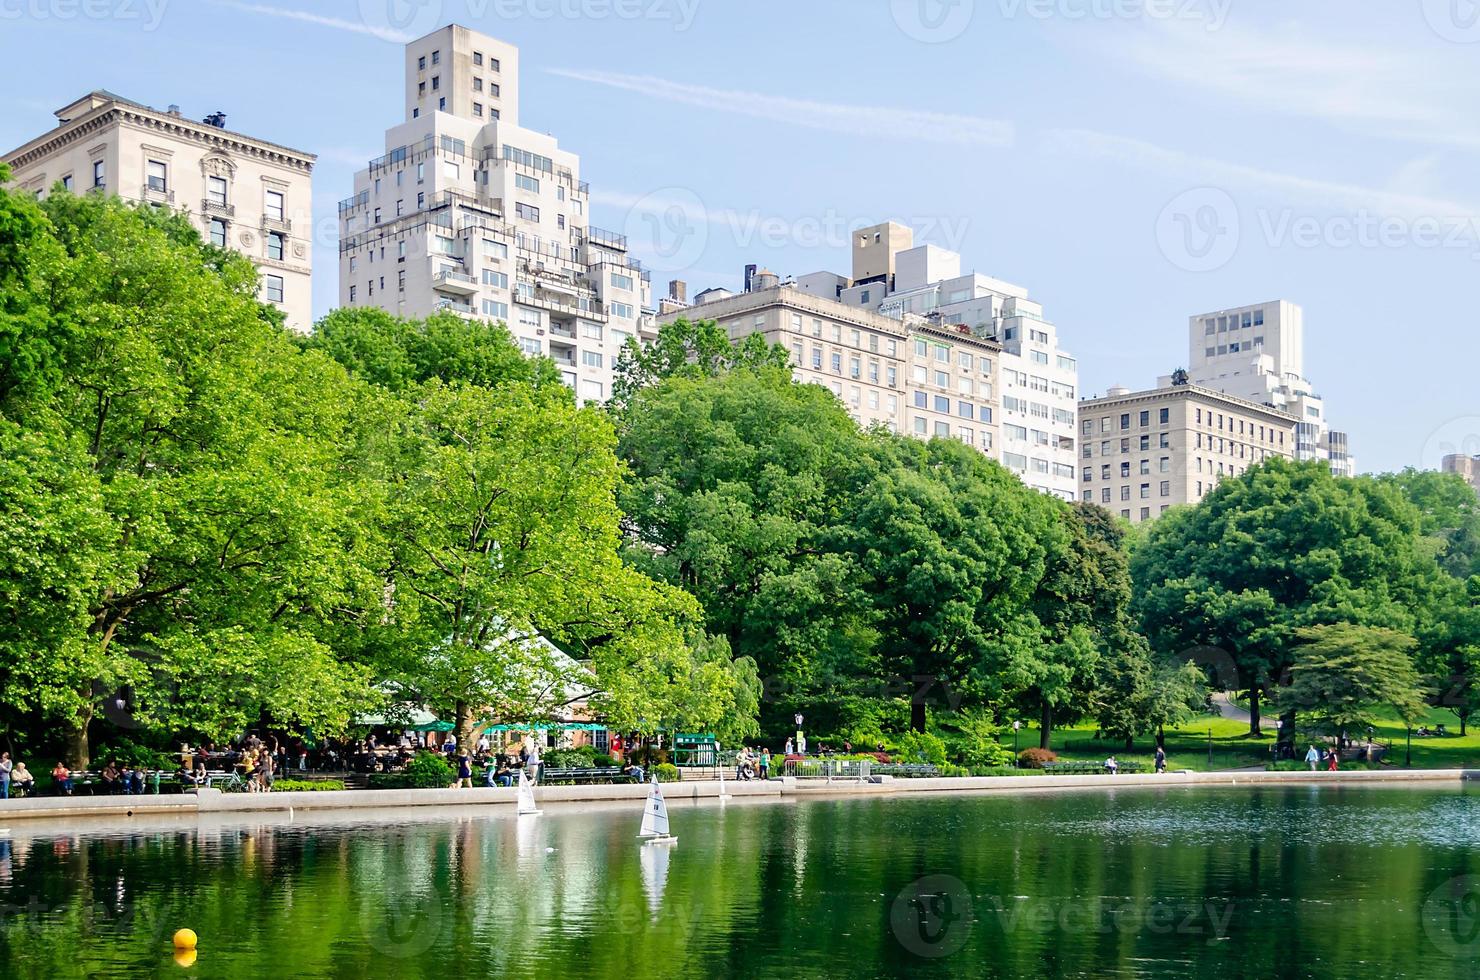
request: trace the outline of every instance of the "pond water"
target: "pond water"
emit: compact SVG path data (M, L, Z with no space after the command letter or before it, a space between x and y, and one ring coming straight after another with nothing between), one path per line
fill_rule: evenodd
M913 798L673 804L674 846L644 846L635 838L641 804L557 808L523 819L482 810L384 811L347 817L190 818L111 831L97 823L68 825L67 832L17 821L0 832L0 976L406 977L895 976L1438 978L1480 976L1480 796L1464 789L1301 787L1162 789ZM194 963L176 963L169 936L186 925L201 936Z

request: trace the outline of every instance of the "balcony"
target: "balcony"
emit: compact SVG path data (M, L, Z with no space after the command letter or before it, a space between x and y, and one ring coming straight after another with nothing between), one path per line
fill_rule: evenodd
M571 340L577 339L577 335L574 327L569 324L552 320L550 323L549 332L551 336Z
M605 322L610 319L600 301L594 299L573 303L541 288L531 290L525 289L516 291L514 298L516 302L529 306L535 306L557 314L571 315L587 319Z
M627 247L627 240L626 236L602 229L595 226L588 226L586 230L586 238L589 242L609 248L625 251Z
M476 295L479 289L477 282L473 276L453 269L446 269L436 273L433 278L433 289L466 296Z
M165 182L156 178L150 178L143 186L141 190L141 200L147 203L164 204L174 205L174 192L169 190Z
M471 304L443 298L437 301L435 305L435 312L442 312L446 311L468 316L476 314L474 308Z
M270 216L264 215L261 222L261 230L265 234L272 232L278 232L288 236L292 233L292 225L291 221L284 218L275 218Z
M205 199L202 203L201 212L205 217L214 218L230 219L234 217L235 209L232 204Z

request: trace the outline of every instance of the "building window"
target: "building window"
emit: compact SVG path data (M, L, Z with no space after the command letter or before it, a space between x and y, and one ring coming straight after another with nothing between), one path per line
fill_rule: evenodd
M425 70L427 66L427 60L425 55L418 57L418 70Z
M440 63L440 50L433 50L431 57L431 63L435 65Z
M285 240L283 234L278 232L270 232L267 236L267 254L268 258L281 261L284 257L284 248Z
M265 197L265 206L266 216L270 219L283 222L285 213L285 196L281 191L267 190Z
M473 102L473 114L479 117L483 116L483 105L477 102Z
M207 199L212 203L224 207L227 203L227 179L217 176L212 176L207 178Z
M265 294L268 301L282 303L284 299L284 281L282 277L277 275L265 275L264 280Z
M147 163L147 186L149 190L163 193L167 191L167 168L165 163L149 159Z
M1169 408L1161 408L1159 412L1159 424L1169 424Z
M440 90L440 76L433 76L431 79L431 87L434 92Z
M218 248L225 248L227 244L227 226L225 221L218 219L211 219L209 226L209 235L211 243Z
M1159 487L1159 493L1161 497L1170 497L1170 481L1161 481Z
M526 221L537 222L540 220L540 213L538 208L527 204L516 202L515 209L516 217Z
M588 367L601 368L603 365L603 355L597 351L582 351L582 356L583 364Z
M446 98L442 96L439 100L439 111L446 111Z

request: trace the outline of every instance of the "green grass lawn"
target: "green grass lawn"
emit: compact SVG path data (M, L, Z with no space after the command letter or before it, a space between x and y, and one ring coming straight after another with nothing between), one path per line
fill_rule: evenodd
M1246 723L1209 714L1165 733L1169 768L1202 771L1244 768L1268 764L1274 739L1272 718L1267 719L1265 736L1256 739L1248 736ZM1480 768L1480 729L1472 728L1460 738L1458 721L1451 712L1434 708L1422 722L1432 730L1441 723L1454 734L1443 737L1412 738L1412 764L1414 768ZM1065 761L1098 761L1113 753L1119 761L1136 761L1150 766L1154 757L1154 739L1148 735L1135 740L1133 752L1125 752L1123 743L1115 740L1096 740L1094 724L1055 728L1051 740L1053 750ZM1385 764L1402 768L1405 760L1405 724L1391 716L1375 726L1374 741L1392 745ZM1019 739L1020 748L1037 747L1039 738L1037 727L1023 727ZM1297 732L1300 756L1313 738ZM1212 759L1209 763L1209 732L1211 732Z

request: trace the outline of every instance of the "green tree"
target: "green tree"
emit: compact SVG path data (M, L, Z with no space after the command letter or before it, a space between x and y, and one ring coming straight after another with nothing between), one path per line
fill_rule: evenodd
M1061 546L1057 501L1029 489L1017 477L972 448L952 440L925 441L876 434L872 461L859 467L849 498L852 512L837 537L858 564L880 634L875 662L884 682L901 677L911 684L910 725L915 732L925 732L927 720L926 684L958 703L985 703L1006 686L1020 690L1043 662L1044 629L1031 604L1048 556ZM1062 645L1089 646L1088 637L1070 630Z
M652 731L673 715L712 726L737 709L736 679L729 666L696 659L685 635L697 621L698 607L684 592L654 582L620 560L615 493L620 473L611 423L596 409L577 409L563 387L537 389L521 382L490 388L432 382L420 388L408 407L410 447L389 471L395 645L403 658L393 678L399 688L454 716L462 745L485 710L504 720L538 720L591 689L593 702L616 728Z
M1333 477L1325 465L1273 459L1222 481L1214 492L1193 507L1175 509L1156 522L1132 556L1133 607L1153 648L1170 657L1203 646L1227 651L1239 675L1232 685L1250 691L1251 735L1259 732L1261 695L1289 669L1297 628L1340 622L1412 631L1416 612L1431 602L1439 571L1422 539L1417 511L1390 486Z
M337 365L298 351L281 329L281 316L256 301L257 273L246 259L204 246L185 218L99 196L58 193L22 222L33 238L0 242L1 263L30 270L26 289L7 291L7 319L29 359L8 381L0 411L24 432L11 440L26 446L60 495L48 510L105 515L108 541L105 556L52 555L53 591L84 597L85 619L66 614L47 621L52 633L33 636L32 662L13 675L26 682L6 695L40 705L67 734L67 757L78 767L89 761L89 726L102 706L116 726L165 726L218 737L262 716L328 730L342 728L369 693L368 672L339 658L321 639L325 622L365 584L356 530L348 521L356 488L340 466L355 411L356 391ZM0 213L27 211L10 192L0 191ZM0 579L29 574L13 554ZM99 532L91 518L84 522L90 541Z
M1422 682L1411 656L1416 644L1413 638L1389 629L1340 623L1298 629L1290 683L1276 694L1277 709L1293 715L1321 731L1337 736L1376 723L1378 709L1390 708L1411 724L1426 711Z
M373 307L335 309L316 323L313 333L302 340L305 347L321 351L346 367L353 376L398 394L435 378L447 382L460 381L485 387L520 382L542 387L561 383L557 369L549 358L524 356L502 323L468 319L447 311L422 319L401 318Z
M669 378L684 377L692 378L713 377L738 368L753 370L768 368L790 369L789 353L782 346L767 343L762 334L751 334L738 343L732 343L726 331L711 320L690 321L683 317L660 327L658 335L650 344L640 344L631 338L620 351L616 364L610 408L619 415L625 412L639 392Z
M785 370L763 368L727 370L714 376L683 373L637 391L622 418L620 452L632 475L621 491L628 558L645 573L689 591L703 607L705 631L725 638L735 658L753 658L765 685L769 728L779 731L795 708L837 704L840 698L822 695L825 683L851 684L857 662L872 655L875 639L852 560L829 545L838 527L850 519L849 477L868 441L831 393L817 386L794 384ZM842 724L842 718L816 718L829 728Z

